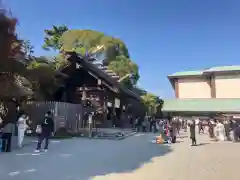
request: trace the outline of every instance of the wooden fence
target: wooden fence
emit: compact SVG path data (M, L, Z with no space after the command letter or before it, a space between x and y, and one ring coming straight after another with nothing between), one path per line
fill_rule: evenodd
M80 104L74 104L62 102L47 101L49 102L29 102L25 105L24 109L29 116L32 123L30 126L31 128L35 128L37 123L43 119L45 114L48 110L52 112L55 124L55 131L62 127L66 128L68 132L75 133L81 132L79 131L86 126L86 121L87 119L86 112L94 112L94 108L88 108L84 107Z

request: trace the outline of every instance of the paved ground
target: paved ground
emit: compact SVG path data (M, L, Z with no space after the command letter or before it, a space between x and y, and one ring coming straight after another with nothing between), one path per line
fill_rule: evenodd
M57 180L87 180L91 179L98 180L120 180L124 179L139 180L196 180L239 180L240 143L231 143L225 142L221 143L208 141L207 136L201 136L198 140L202 145L195 147L190 147L188 138L180 139L178 143L173 145L159 145L150 143L150 139L154 136L151 134L140 134L120 141L106 140L97 140L79 139L63 140L59 142L55 141L51 145L49 153L37 154L32 153L34 146L29 146L9 154L0 153L0 178L6 180Z

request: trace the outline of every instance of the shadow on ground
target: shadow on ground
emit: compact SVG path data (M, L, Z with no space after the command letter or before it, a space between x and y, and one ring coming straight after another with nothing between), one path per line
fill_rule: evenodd
M211 143L201 143L197 144L197 146L204 146L209 144Z
M120 142L115 142L113 143L105 141L110 144L107 146L99 146L92 150L90 156L93 156L89 160L85 162L81 165L72 169L72 175L75 174L74 178L78 176L78 177L84 179L89 179L93 178L97 176L103 176L114 173L124 173L133 171L139 168L143 165L147 163L151 163L153 158L163 156L170 152L171 152L171 147L167 145L161 145L153 144L149 142L150 137L148 134L143 136L135 137L131 137ZM85 152L85 156L89 156L86 154Z
M27 179L42 180L46 174L46 179L71 180L79 179L84 180L88 180L98 176L103 176L114 173L124 173L133 171L139 168L146 163L151 163L153 158L163 156L172 151L171 146L167 145L161 145L150 143L150 141L154 135L149 134L145 134L140 136L133 136L121 141L103 140L74 139L63 140L59 143L51 144L49 152L45 153L40 156L30 156L32 155L17 156L16 153L31 152L35 146L34 144L16 152L11 152L13 153L3 155L2 157L5 161L2 171L8 167L8 171L20 170L33 168L37 170L34 173L22 174L22 179ZM0 164L0 166L4 164Z

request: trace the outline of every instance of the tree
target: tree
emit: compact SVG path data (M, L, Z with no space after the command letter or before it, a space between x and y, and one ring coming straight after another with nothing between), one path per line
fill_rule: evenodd
M145 95L141 96L143 104L146 106L147 110L147 114L150 116L156 115L157 113L160 109L162 104L162 100L158 99L160 98L150 93L146 93Z
M130 58L129 52L126 46L123 41L120 40L120 39L109 36L103 36L105 37L101 38L100 44L101 44L105 45L106 55L105 53L106 58L105 60L105 64L109 64L112 61L118 56L125 56L126 58Z
M108 70L109 69L116 73L120 78L125 76L127 74L132 74L133 76L134 81L132 85L130 79L130 77L126 78L122 83L128 86L135 85L139 79L138 68L137 64L134 63L129 59L122 55L121 56L117 56L114 60L112 60L108 66Z
M137 83L138 79L139 79L138 66L129 59L130 57L128 50L124 42L117 38L105 35L104 33L92 30L68 30L67 26L61 27L57 26L53 26L53 30L46 30L47 36L45 39L44 47L51 48L55 50L59 50L61 49L67 51L74 51L80 54L84 55L87 53L94 53L96 56L96 60L103 60L104 65L106 65L119 76L122 77L130 73L134 75L135 82L131 85L129 78L127 78L122 82L129 87ZM57 64L65 63L63 59L61 62L59 60L64 58L56 58L56 61L60 62ZM97 53L95 53L96 50L100 46L105 46Z
M56 82L55 81L55 75L56 65L54 61L50 61L48 60L44 57L36 57L34 61L30 62L28 66L27 66L29 77L29 79L32 85L32 88L35 93L35 99L42 99L47 100L45 99L50 99L57 86Z
M15 59L16 55L22 54L21 49L21 44L17 37L15 33L15 28L17 21L16 19L11 17L8 12L1 8L0 13L0 79L0 83L1 87L0 92L0 115L4 122L3 126L9 121L14 120L14 116L16 111L16 104L10 103L10 99L12 102L15 98L17 99L23 97L21 96L26 96L30 95L29 92L29 88L25 86L27 81L22 76L26 75L26 68L22 63Z
M60 40L62 35L63 35L64 32L68 31L68 27L65 25L61 25L59 26L53 25L52 29L49 29L45 30L45 35L43 48L46 50L51 50L51 49L55 51L60 50L60 49L62 46L61 40Z
M104 49L99 53L103 53L105 57L104 58L106 63L109 64L109 62L117 56L121 54L118 53L121 52L125 55L123 56L129 57L128 49L127 48L125 44L119 39L109 36L108 36L101 32L90 30L69 30L63 34L61 40L63 48L63 49L70 50L74 50L79 53L81 54L85 54L86 52L87 51L91 53L95 50L97 46L99 46L104 45Z
M22 43L21 47L22 45L22 51L25 55L26 58L30 59L31 58L33 53L34 53L34 48L31 44L29 40L22 40L21 44Z
M9 81L13 81L14 82L15 77L19 75L24 75L26 69L25 68L24 64L23 64L14 58L19 54L23 54L23 52L21 52L21 45L20 40L18 40L16 35L15 32L15 27L17 23L17 20L7 15L7 11L2 10L1 12L0 10L0 74L5 77L8 78Z

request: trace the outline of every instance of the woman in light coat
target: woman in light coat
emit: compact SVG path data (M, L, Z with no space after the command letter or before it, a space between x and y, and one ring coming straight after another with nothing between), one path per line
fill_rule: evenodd
M23 114L23 116L22 114L18 120L18 146L21 147L22 147L23 139L24 141L25 132L27 128L27 122L28 118L27 116Z
M219 141L224 141L225 139L225 129L223 124L219 121L218 121L216 125L216 132L217 136L216 134L216 139Z

